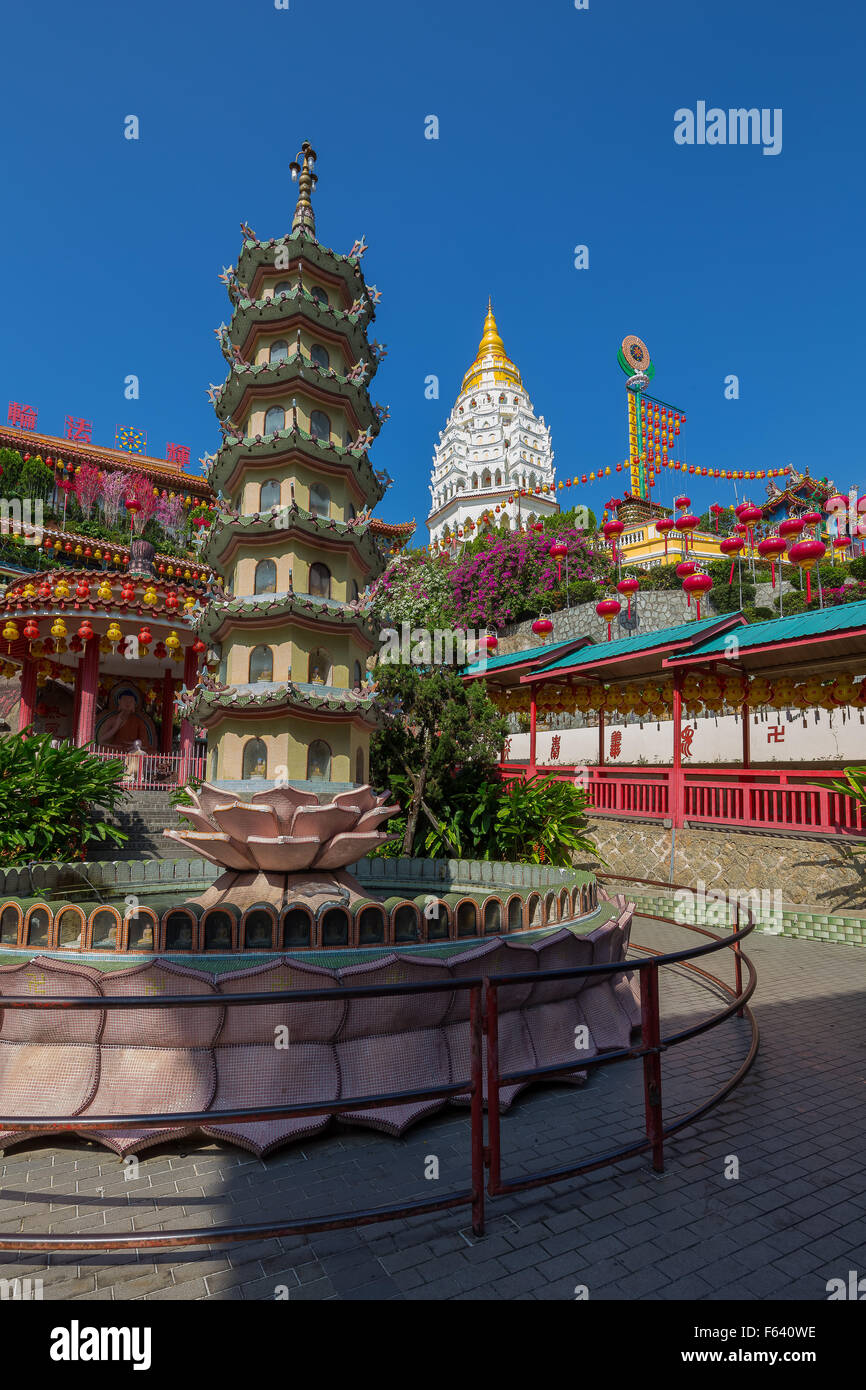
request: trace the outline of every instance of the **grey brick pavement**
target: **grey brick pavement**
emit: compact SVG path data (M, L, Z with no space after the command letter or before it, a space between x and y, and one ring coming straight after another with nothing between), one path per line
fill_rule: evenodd
M763 1034L758 1060L739 1090L710 1115L668 1142L665 1173L654 1175L645 1156L599 1171L582 1180L488 1202L487 1236L475 1241L463 1210L381 1226L187 1252L0 1256L0 1277L41 1277L45 1299L377 1300L408 1299L574 1299L576 1286L587 1285L591 1299L825 1299L827 1279L866 1269L866 1188L862 1165L862 1136L866 1127L865 950L754 934L747 947L760 973L754 1008ZM321 1138L260 1161L229 1147L178 1141L141 1158L138 1181L125 1183L120 1160L81 1140L47 1141L3 1158L0 1223L5 1231L142 1230L319 1214L430 1194L424 1160L436 1154L443 1188L461 1188L468 1180L469 1129L465 1113L448 1111L413 1128L400 1142L363 1130L337 1127ZM639 1063L600 1069L582 1090L558 1086L528 1091L503 1119L504 1170L507 1177L597 1153L642 1133L643 1098ZM746 1054L746 1024L736 1020L665 1055L663 1093L667 1120L708 1098ZM718 1002L680 972L669 972L662 986L663 1028L668 1033L708 1015ZM638 920L633 938L665 950L683 947L681 930ZM727 952L711 968L730 979ZM725 1178L733 1157L739 1163L739 1178Z

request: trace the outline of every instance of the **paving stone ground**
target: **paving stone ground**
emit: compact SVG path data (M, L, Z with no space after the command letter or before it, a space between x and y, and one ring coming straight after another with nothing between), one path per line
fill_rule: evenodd
M587 1285L591 1299L825 1300L827 1279L866 1272L866 1187L861 1140L866 1127L866 950L755 934L746 947L759 972L754 1007L762 1035L759 1057L739 1089L708 1116L668 1141L664 1174L655 1174L645 1155L550 1188L488 1200L485 1238L472 1237L468 1208L355 1230L188 1251L53 1255L0 1253L0 1278L37 1277L48 1300L306 1300L574 1299L576 1286ZM260 1161L236 1149L199 1141L174 1142L140 1157L138 1181L126 1182L120 1159L80 1139L45 1141L2 1158L2 1231L145 1231L328 1213L468 1186L469 1129L465 1113L451 1109L418 1125L398 1141L371 1131L335 1126L327 1135ZM508 1178L603 1152L643 1133L641 1064L632 1062L598 1069L582 1090L560 1085L527 1091L503 1119L504 1173ZM741 1062L748 1047L748 1022L736 1019L664 1055L663 1100L668 1121L708 1099ZM662 987L663 1030L667 1035L713 1013L719 1001L680 972L670 971ZM683 931L637 918L632 939L666 951L684 947ZM423 1176L430 1155L439 1159L438 1185ZM730 980L728 952L708 968Z

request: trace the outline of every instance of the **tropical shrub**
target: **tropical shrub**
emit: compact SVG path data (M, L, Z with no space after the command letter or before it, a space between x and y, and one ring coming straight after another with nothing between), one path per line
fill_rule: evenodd
M45 860L69 860L86 857L86 845L96 841L123 845L128 837L124 831L100 818L98 813L113 812L125 795L120 783L124 766L122 760L103 760L70 745L53 746L51 735L26 732L0 739L0 864L13 865Z
M577 851L597 856L597 848L587 835L586 811L588 799L585 791L569 782L544 774L537 774L527 780L515 779L506 782L495 779L454 790L440 816L440 828L431 828L424 840L425 853L432 857L455 855L459 857L568 867Z

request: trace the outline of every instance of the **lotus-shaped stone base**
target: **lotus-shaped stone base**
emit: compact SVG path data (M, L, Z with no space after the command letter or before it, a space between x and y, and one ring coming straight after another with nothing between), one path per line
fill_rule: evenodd
M376 794L369 785L335 795L331 801L321 802L315 793L289 786L258 792L248 802L205 782L198 792L186 788L193 805L177 809L193 827L163 834L228 871L218 879L205 896L225 901L232 889L256 901L276 902L289 896L343 898L348 891L362 893L351 876L334 874L393 838L378 827L401 809L387 803L390 793Z

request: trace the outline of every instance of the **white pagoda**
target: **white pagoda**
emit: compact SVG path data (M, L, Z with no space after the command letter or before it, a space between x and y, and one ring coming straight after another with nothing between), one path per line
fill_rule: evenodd
M434 453L430 487L431 508L427 521L433 545L449 545L459 538L470 538L486 518L494 526L522 526L558 511L550 432L542 416L537 418L518 369L507 355L489 302L482 338L474 361L465 374L459 395Z

